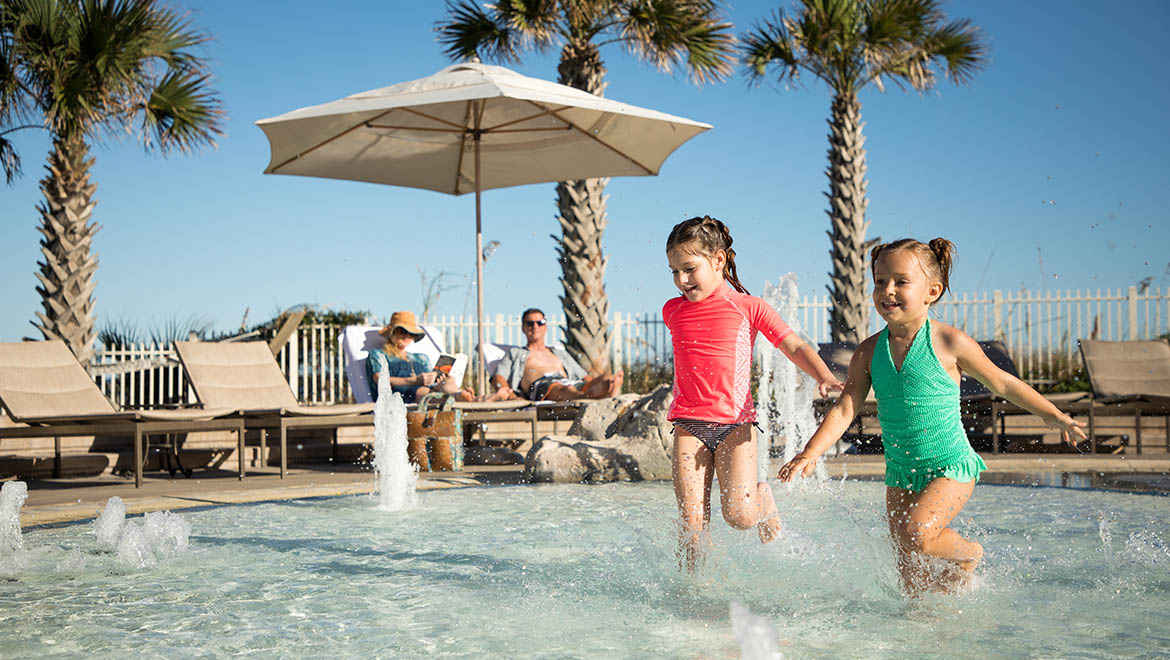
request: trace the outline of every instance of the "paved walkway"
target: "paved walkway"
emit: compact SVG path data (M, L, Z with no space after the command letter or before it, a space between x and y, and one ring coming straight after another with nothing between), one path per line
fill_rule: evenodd
M21 527L52 524L96 518L111 496L120 496L131 513L269 501L372 493L374 485L373 473L358 466L311 466L291 468L283 481L275 471L253 472L242 482L230 471L199 471L192 478L170 477L161 472L145 475L143 487L136 490L130 480L108 476L71 479L29 480L29 496L21 512ZM982 479L991 482L1036 483L1035 475L1085 474L1078 483L1085 486L1170 491L1170 458L1101 457L1070 455L983 455L989 469ZM463 472L421 473L419 490L490 485L522 483L521 466L470 466ZM885 472L882 456L852 456L827 459L828 473L835 478L877 479ZM1047 485L1070 485L1066 480L1053 483Z

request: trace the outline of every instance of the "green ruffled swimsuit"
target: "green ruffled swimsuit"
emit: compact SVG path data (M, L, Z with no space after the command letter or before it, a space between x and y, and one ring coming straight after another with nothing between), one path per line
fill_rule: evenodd
M920 492L935 478L944 477L965 483L977 480L980 472L986 469L985 463L971 447L964 431L960 413L960 388L942 366L934 352L929 318L912 341L900 372L895 368L890 352L888 327L881 330L871 361L871 379L877 401L878 418L882 431L886 466L885 485Z

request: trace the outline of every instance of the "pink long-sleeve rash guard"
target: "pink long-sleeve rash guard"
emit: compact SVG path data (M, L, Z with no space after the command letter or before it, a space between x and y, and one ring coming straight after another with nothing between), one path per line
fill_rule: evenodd
M725 282L716 291L701 301L691 302L681 296L667 300L662 309L664 322L671 331L674 356L673 400L667 419L692 419L729 424L755 422L756 416L750 389L750 370L755 336L758 331L777 347L792 331L771 306L758 297L737 292Z

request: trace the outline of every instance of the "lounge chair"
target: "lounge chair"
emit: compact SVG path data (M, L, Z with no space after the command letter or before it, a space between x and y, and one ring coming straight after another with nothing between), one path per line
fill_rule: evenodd
M1080 340L1080 350L1092 392L1092 405L1089 409L1089 431L1095 447L1097 414L1132 414L1134 418L1136 454L1142 454L1141 417L1146 416L1163 416L1166 422L1167 446L1170 451L1170 343L1164 340L1134 341L1114 341Z
M369 351L384 346L385 340L379 333L381 326L361 325L355 325L344 328L338 339L345 363L345 371L355 402L364 403L373 401L370 384L366 372L366 362ZM423 340L410 344L405 351L409 353L420 353L426 355L432 365L441 353L445 352L442 336L436 329L422 326L426 336Z
M244 448L244 424L239 418L229 417L233 410L211 408L199 409L118 411L99 389L65 344L59 340L0 344L0 401L14 421L28 425L23 427L0 428L0 437L53 437L55 450L54 475L60 475L60 438L115 433L128 433L133 437L135 488L142 485L143 439L149 435L221 430L235 431L237 435L240 480L245 477Z
M263 342L176 342L175 347L196 397L200 402L209 407L235 409L244 420L245 428L259 430L262 456L267 448L267 431L273 428L280 431L280 475L283 479L287 470L287 433L289 429L333 428L332 444L336 456L338 427L373 425L373 403L309 406L300 405L267 345Z

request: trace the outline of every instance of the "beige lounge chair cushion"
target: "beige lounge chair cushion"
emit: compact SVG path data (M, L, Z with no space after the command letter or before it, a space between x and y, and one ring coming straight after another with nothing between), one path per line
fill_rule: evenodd
M251 411L267 411L294 410L300 406L266 343L262 342L175 342L176 350L198 399L208 408L227 408Z
M297 401L267 344L260 342L175 342L176 349L198 399L208 407L233 409L254 415L259 414L311 416L357 415L373 412L374 403L304 406Z
M1121 398L1170 397L1170 344L1165 341L1113 341L1081 340L1081 350L1094 396L1100 399Z
M100 390L63 341L40 341L36 342L0 343L0 399L15 421L64 417L75 417L114 414L116 409Z

